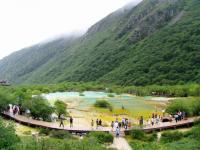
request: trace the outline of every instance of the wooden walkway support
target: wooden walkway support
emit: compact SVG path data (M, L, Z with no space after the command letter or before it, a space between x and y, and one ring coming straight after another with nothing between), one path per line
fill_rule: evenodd
M58 124L50 122L48 122L37 120L32 119L25 116L19 115L11 115L10 113L6 112L2 113L2 115L6 118L8 118L13 120L21 124L26 125L33 127L46 128L58 130L65 130L71 133L80 134L85 134L90 132L97 131L109 132L113 133L113 132L110 127L102 127L98 129L89 127L79 128L81 127L75 127L69 128L71 127L65 127L63 128L58 126ZM183 120L176 123L175 121L171 122L161 123L157 125L151 126L147 126L140 129L144 130L146 132L160 131L170 129L174 129L182 127L188 127L193 125L194 121L197 118L188 118L187 120ZM127 134L129 134L130 130L131 129L126 130L122 129L121 132L122 135Z

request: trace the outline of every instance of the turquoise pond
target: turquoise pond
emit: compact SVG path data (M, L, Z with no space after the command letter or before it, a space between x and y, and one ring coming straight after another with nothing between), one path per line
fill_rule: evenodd
M86 109L94 104L96 100L103 99L108 100L114 107L115 108L121 108L123 105L125 109L131 110L133 109L136 110L144 109L151 110L155 108L155 106L149 104L148 101L149 99L150 101L152 97L139 97L134 95L124 94L118 95L114 93L99 92L93 91L87 91L83 92L84 96L79 96L80 93L78 92L59 92L46 94L42 94L43 98L44 97L52 104L57 100L62 100L66 102L67 103L68 102L77 101L78 103L79 104L75 107L78 109ZM107 95L111 94L115 97L110 97Z

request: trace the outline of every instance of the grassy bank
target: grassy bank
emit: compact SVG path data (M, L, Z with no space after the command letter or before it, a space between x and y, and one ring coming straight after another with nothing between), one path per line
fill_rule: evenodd
M80 136L73 135L69 133L66 131L51 130L47 129L31 128L16 124L10 121L6 121L0 118L0 132L2 136L4 137L0 136L0 149L3 150L47 150L45 149L54 150L76 150L80 149L91 150L111 150L111 148L107 148L107 146L111 144L113 141L113 137L111 134L103 132L94 132L87 135L82 138L80 138Z
M185 132L175 131L166 131L162 133L160 138L158 139L157 137L157 133L155 133L147 134L140 130L134 130L132 131L130 136L128 137L129 143L135 150L175 150L179 149L184 150L199 150L200 148L200 142L199 144L200 136L200 124L196 124L191 130Z

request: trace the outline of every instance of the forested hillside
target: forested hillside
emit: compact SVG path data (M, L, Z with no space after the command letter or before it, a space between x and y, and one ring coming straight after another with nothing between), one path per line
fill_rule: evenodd
M200 0L144 0L135 7L122 8L111 14L91 27L83 36L74 40L58 40L39 46L37 45L12 54L0 61L0 78L10 80L16 83L54 83L66 81L96 81L126 85L170 84L179 84L191 82L195 82L200 83L200 8Z
M24 82L29 76L31 74L45 64L49 62L49 61L60 53L61 53L73 43L79 37L72 36L68 36L70 37L65 37L57 39L47 43L43 43L26 48L22 50L16 52L7 57L6 57L2 60L0 60L0 79L7 79L12 81L13 82Z

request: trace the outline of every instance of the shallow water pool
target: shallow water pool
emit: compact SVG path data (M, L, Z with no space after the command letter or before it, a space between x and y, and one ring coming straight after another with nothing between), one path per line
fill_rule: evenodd
M118 95L114 93L99 92L95 91L86 91L82 93L85 96L80 96L80 93L78 92L59 92L46 94L42 94L43 98L44 96L53 106L53 103L57 100L61 100L66 102L76 102L77 100L78 105L76 105L76 109L87 109L92 106L95 102L96 100L103 99L107 100L111 103L114 108L121 108L123 107L128 110L141 110L145 109L146 110L150 110L155 109L155 106L151 105L147 103L147 100L152 100L152 97L141 97L128 94L122 94ZM110 93L112 96L114 97L109 97Z

